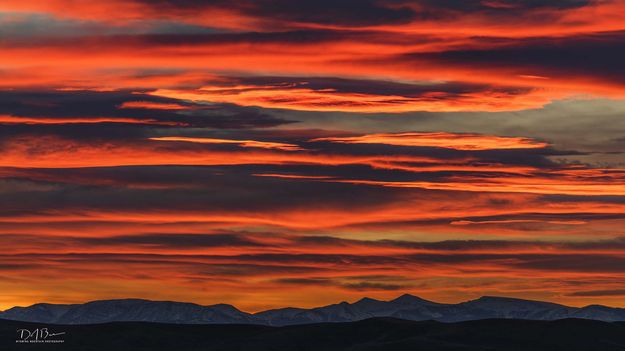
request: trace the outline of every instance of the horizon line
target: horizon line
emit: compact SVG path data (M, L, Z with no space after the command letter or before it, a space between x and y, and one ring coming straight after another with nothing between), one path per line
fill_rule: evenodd
M135 297L117 298L89 300L84 302L70 303L61 303L39 302L24 306L16 305L0 311L2 313L14 308L28 308L37 305L45 304L46 305L84 305L89 303L107 301L116 301L133 300L153 302L170 303L191 304L203 307L209 307L221 305L226 305L234 308L242 312L253 315L268 311L286 309L290 308L308 310L335 305L338 305L346 303L352 305L366 299L382 302L392 302L403 297L409 297L419 299L424 301L441 305L457 305L474 301L486 298L492 298L513 300L551 304L572 308L584 308L592 306L599 306L618 309L623 309L624 307L606 305L602 304L590 304L579 306L573 306L555 302L540 300L522 298L506 296L490 295L483 295L477 298L465 300L455 303L449 303L439 302L423 298L417 295L408 293L404 293L396 297L386 300L373 298L366 296L361 297L351 302L345 300L338 302L310 307L301 307L287 306L274 308L264 309L253 312L244 311L233 304L227 303L202 304L195 302L169 300L151 299Z

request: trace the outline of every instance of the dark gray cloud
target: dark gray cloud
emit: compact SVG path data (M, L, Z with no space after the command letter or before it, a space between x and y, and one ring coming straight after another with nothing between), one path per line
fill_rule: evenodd
M355 185L319 182L301 182L275 178L250 176L250 169L242 167L156 166L152 167L118 167L95 169L39 170L55 176L51 179L38 181L53 184L71 183L41 191L31 191L26 188L15 187L10 193L5 193L5 199L20 199L20 201L0 201L0 209L7 215L45 212L52 209L95 210L118 210L133 211L154 210L197 211L221 213L228 210L237 213L264 210L293 210L324 206L335 208L349 205L356 209L362 209L391 202L402 196L399 191L391 191L378 187L363 188ZM78 180L71 181L74 176L83 180L83 184ZM103 182L98 186L98 178Z
M112 34L86 35L73 37L55 36L49 37L37 36L25 38L17 37L8 37L3 44L12 47L63 47L74 48L78 46L83 49L96 49L104 46L108 47L133 49L142 48L192 46L216 46L228 44L266 44L305 45L344 42L360 42L364 41L378 43L413 44L433 42L438 38L430 35L403 35L399 34L389 37L385 31L349 29L343 30L299 28L281 30L277 27L270 31L223 32L218 31L190 32L186 29L179 32L156 32L138 33Z
M5 216L41 214L59 210L76 211L161 211L216 213L227 211L235 213L286 211L351 208L355 211L368 211L391 204L406 203L451 203L457 201L496 206L500 209L496 215L471 216L469 212L460 218L457 214L435 219L406 219L404 225L434 224L446 225L453 221L492 222L512 220L544 222L540 223L512 223L504 225L519 228L544 227L549 221L593 221L625 218L622 213L585 213L580 208L560 213L518 212L518 206L525 206L504 197L493 196L485 198L479 193L426 190L415 188L397 188L341 183L319 179L296 179L254 176L254 174L272 174L277 173L289 175L332 176L338 179L358 179L401 182L406 181L444 182L451 178L472 175L461 171L414 172L378 169L363 165L328 166L310 165L252 165L229 166L137 166L60 169L33 169L1 168L4 174L3 201L0 201L0 208ZM537 206L567 203L603 201L590 196L540 196L535 199ZM191 146L177 147L172 150L201 150L207 146L185 143ZM483 176L507 177L505 172L489 172ZM388 219L378 224L381 229L391 224ZM615 197L611 203L622 203L621 197ZM510 213L501 212L510 207Z
M542 198L548 202L597 202L615 204L625 204L625 196L596 195L581 196L567 195L546 195Z
M587 255L564 254L560 255L529 255L526 257L516 257L516 262L512 263L511 267L544 271L559 271L597 273L622 273L625 269L625 257L621 255L599 255L601 254Z
M401 4L395 4L391 7L385 1L367 0L307 0L294 2L287 0L262 0L252 1L248 0L236 1L214 0L205 1L191 0L176 1L170 0L159 0L153 1L139 0L147 4L166 8L171 11L181 11L196 10L209 7L223 7L272 22L293 22L358 26L407 23L415 18L415 12Z
M592 34L588 34L558 38L552 37L543 37L524 39L496 39L492 46L485 48L470 48L444 51L435 53L419 53L402 55L398 60L405 63L414 60L415 65L423 60L449 66L461 66L475 68L485 67L510 69L520 74L534 74L549 77L591 77L600 78L616 84L622 84L625 73L625 69L621 64L625 59L625 32L621 31ZM489 42L485 37L484 41Z
M287 0L263 0L259 1L251 1L257 6L248 13L272 18L274 16L291 21L297 22L359 26L387 24L399 24L409 22L415 18L415 12L411 9L401 5L393 7L385 6L384 1L368 0L322 0L312 1L308 0L295 2Z
M12 91L0 91L0 115L4 114L22 117L57 119L61 120L71 118L82 119L86 122L99 117L105 117L112 120L119 119L121 125L100 122L97 126L72 123L68 125L44 125L32 124L26 125L4 124L1 133L11 135L22 133L48 134L62 134L66 136L84 136L90 138L98 134L98 130L105 129L99 134L108 135L141 133L144 127L168 128L164 125L155 125L154 122L178 124L178 127L196 127L229 129L273 127L291 122L265 113L258 109L227 104L199 105L176 99L157 97L139 92L127 91L100 92L90 91L56 91L52 90L36 91L14 90ZM154 108L122 108L123 104L137 101L161 104L177 104L189 110L170 110ZM144 120L144 125L126 125L124 119Z
M122 247L144 246L156 249L197 249L217 247L249 247L273 249L294 247L305 249L314 247L345 248L360 246L382 249L387 248L399 248L418 251L432 251L427 254L449 254L448 251L460 254L471 251L482 250L486 252L530 252L534 250L575 251L582 255L592 254L593 251L605 251L614 252L625 251L625 237L618 237L602 240L570 241L510 240L450 240L427 242L382 239L378 240L360 240L326 236L288 235L274 232L266 233L257 233L226 231L217 231L206 233L146 233L95 237L53 236L30 234L0 234L3 242L18 246L45 247L51 245L62 247L76 245ZM264 237L281 238L281 243L269 244L258 239ZM292 256L293 260L308 260L310 256ZM272 256L261 256L270 260ZM344 257L352 258L352 254Z
M625 296L625 289L611 289L607 290L599 290L579 291L568 294L566 295L568 296L579 297L600 297L621 296Z
M262 247L266 245L240 235L228 233L202 234L183 234L179 233L171 234L165 234L149 233L151 234L125 235L99 237L73 238L74 241L84 244L98 246L102 245L107 246L123 246L144 245L156 248L172 248L176 249L189 248L231 247Z
M447 254L427 253L387 256L377 255L329 254L260 254L222 255L199 255L134 253L130 254L104 253L47 254L26 254L0 255L0 261L15 260L28 264L52 262L56 264L69 264L80 268L82 263L97 265L105 263L130 266L149 264L155 266L181 267L185 272L207 275L238 275L306 273L355 269L362 269L370 267L390 267L394 270L417 270L435 265L441 265L459 272L484 271L501 272L512 269L546 272L597 273L610 273L621 274L625 268L625 258L617 255L586 253L575 254L565 253L538 254L526 253L461 253ZM10 269L17 269L12 262Z
M280 24L284 26L300 23L329 24L355 27L376 25L403 24L414 21L447 18L469 13L484 13L501 16L506 14L520 16L531 10L539 9L563 10L581 7L589 4L590 0L559 0L546 2L538 0L530 0L514 1L510 0L492 1L469 0L467 1L453 0L306 0L294 2L287 0L259 0L255 1L245 0L234 1L214 0L205 1L193 0L176 1L170 0L159 0L155 1L139 0L144 3L165 8L169 11L177 11L181 12L218 7L224 7L271 23L274 27ZM551 16L556 17L555 13Z
M544 8L550 8L565 9L581 7L590 4L591 0L556 0L552 1L532 0L504 0L494 1L472 0L417 0L412 2L423 5L427 8L444 9L460 11L482 11L486 10L493 11L514 11ZM395 0L398 2L403 2L406 0Z
M240 83L263 86L274 86L278 87L286 85L295 88L306 88L314 90L324 90L331 89L340 93L349 93L400 96L411 98L427 97L428 101L438 100L456 99L470 93L495 93L513 95L523 95L532 91L532 87L514 87L496 86L485 84L454 82L422 82L414 84L379 80L353 79L330 77L283 77L261 76L252 76L250 77L231 77Z

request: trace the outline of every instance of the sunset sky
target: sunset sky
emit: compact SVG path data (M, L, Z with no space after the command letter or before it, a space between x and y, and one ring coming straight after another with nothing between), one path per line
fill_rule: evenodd
M457 302L488 295L537 299L578 306L598 304L625 306L625 0L205 0L0 0L0 309L40 302L67 303L126 297L195 302L201 304L229 303L249 312L285 306L309 307L367 297L387 299L406 293L441 302Z

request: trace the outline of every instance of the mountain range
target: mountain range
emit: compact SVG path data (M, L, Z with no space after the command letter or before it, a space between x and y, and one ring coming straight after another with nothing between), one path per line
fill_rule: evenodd
M594 305L578 308L553 303L502 297L485 296L478 299L456 304L446 304L433 302L411 295L406 294L389 301L383 301L370 298L364 298L354 303L343 302L326 306L308 309L300 308L286 308L269 310L252 314L241 311L232 305L222 304L203 306L198 304L166 301L154 301L138 299L101 300L78 304L54 304L40 303L25 307L14 307L0 313L0 319L57 324L92 324L127 321L184 324L252 324L272 326L283 326L330 322L353 322L378 317L387 317L413 321L432 320L442 322L457 322L497 318L502 319L553 320L576 318L606 321L625 321L625 309Z

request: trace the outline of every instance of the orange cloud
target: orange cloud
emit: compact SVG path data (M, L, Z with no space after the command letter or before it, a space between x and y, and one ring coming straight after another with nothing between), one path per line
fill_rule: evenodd
M480 150L503 149L523 149L544 148L550 145L543 142L539 142L528 138L512 137L487 136L476 134L457 134L441 132L427 133L420 133L412 132L410 133L380 134L372 134L353 137L330 137L314 139L310 141L327 141L339 143L354 144L382 144L404 146L420 146L450 148L460 150Z
M77 117L73 118L69 117L56 118L44 117L27 117L8 115L0 115L0 123L11 124L61 124L84 123L119 123L142 124L148 124L170 126L180 125L180 123L165 121L159 121L151 119L124 118L120 117Z
M419 156L392 155L384 156L361 156L313 153L307 151L297 152L286 152L276 149L276 145L259 142L265 149L269 144L272 148L266 151L219 151L207 149L174 149L160 146L173 141L152 140L146 143L144 142L93 144L50 137L33 138L29 137L19 137L4 143L12 146L0 155L0 166L7 167L70 168L140 165L232 165L255 164L310 164L329 165L374 164L378 165L409 162L439 162L434 158ZM202 144L202 142L184 140L184 144ZM291 145L278 145L280 148L285 147L292 151ZM225 142L239 144L246 141L227 141ZM208 144L215 143L209 140Z
M465 177L457 177L448 182L400 182L365 180L332 180L338 182L343 182L355 184L374 185L387 187L408 188L416 188L436 190L457 191L490 192L529 193L537 194L554 195L558 194L575 195L586 195L590 196L594 195L621 196L625 196L625 179L620 179L613 181L594 182L590 180L575 181L535 177L530 179L518 177L507 177L504 179L493 179L489 177L484 177L469 176Z
M461 96L455 96L441 92L434 91L426 93L419 97L410 97L394 95L351 93L339 92L333 89L316 90L297 88L287 88L271 86L261 87L245 86L235 87L206 87L195 90L177 90L159 89L150 93L151 95L199 102L212 102L231 103L244 106L256 106L268 108L279 108L306 111L337 111L367 113L378 113L382 112L395 113L419 111L444 112L465 111L509 111L541 107L550 101L542 93L512 94L490 91L468 93Z
M8 88L52 86L97 89L135 89L139 87L153 89L151 94L195 101L230 103L252 106L310 111L341 111L361 113L427 111L445 112L454 111L513 111L541 107L557 99L576 98L581 94L613 98L625 98L625 91L620 80L596 67L558 66L540 62L518 63L505 51L518 46L522 56L524 47L534 42L563 41L558 38L537 38L533 41L515 43L512 39L504 44L488 44L473 41L459 46L455 38L433 40L439 47L434 48L428 43L410 45L403 41L420 42L410 37L399 42L379 39L380 33L369 33L354 37L322 37L319 41L297 43L267 34L267 40L248 39L243 32L240 37L187 37L135 36L78 38L72 41L54 40L34 44L6 42L0 45L3 52L0 64L8 68L0 73L0 85ZM398 82L417 82L458 82L487 85L493 88L450 94L435 88L415 96L379 91L361 93L331 89L313 89L302 86L276 85L227 85L221 79L213 80L217 71L241 72L245 75L360 77ZM462 58L463 52L476 51L475 63ZM494 56L489 66L478 60L492 51ZM170 66L173 72L144 74ZM47 62L33 61L33 57L49 57ZM460 55L457 59L446 59L447 53ZM549 76L549 79L527 79L531 77ZM595 39L579 38L602 43L601 38ZM571 36L567 45L578 42ZM496 56L500 49L508 56ZM250 45L254 47L254 54L250 55Z
M181 137L153 137L149 140L163 141L184 142L207 144L236 144L242 147L256 148L273 149L288 151L293 151L304 150L296 145L292 144L273 142L269 142L250 140L239 140L225 139L205 138Z
M481 11L468 11L459 4L457 9L445 9L445 5L431 7L426 4L408 1L397 4L388 4L380 9L398 7L409 7L417 14L424 14L398 23L376 23L368 24L364 21L358 24L348 21L342 23L339 16L336 23L302 20L305 15L289 19L288 15L268 17L259 10L255 11L253 2L236 2L227 7L216 3L201 4L197 3L188 4L162 3L158 6L150 2L133 0L129 1L113 0L98 4L85 0L49 0L44 2L33 0L4 0L0 8L6 11L47 13L61 19L75 19L105 22L110 25L122 25L143 20L169 20L229 29L263 31L279 28L299 29L304 28L331 29L376 29L396 33L443 34L449 35L461 33L467 36L485 36L504 33L509 36L522 37L541 35L563 35L587 32L616 31L623 28L623 5L619 0L590 1L582 6L567 8L558 8L558 4L539 6L535 8L524 8L523 4L519 5L494 1L484 1L480 3ZM514 13L515 22L501 20L510 18L510 12ZM328 15L332 14L332 9L328 9ZM435 14L431 18L427 14Z
M341 178L322 178L315 181L357 184L399 188L415 188L451 191L528 193L537 194L602 195L625 196L625 173L618 170L579 167L539 168L498 165L480 165L480 159L462 158L451 161L415 155L354 155L303 150L294 144L245 140L174 137L155 137L148 141L114 142L98 145L82 142L51 138L19 137L5 142L6 151L0 155L0 167L15 167L67 168L144 165L248 165L257 164L276 165L301 164L330 166L353 165L365 165L375 169L402 170L418 174L423 172L466 171L470 173L449 176L427 181L399 181ZM462 134L455 135L445 134L446 140L436 140L428 133L422 141L427 144L446 145L451 148L484 150L502 148L537 148L546 145L521 138L507 138L469 135L466 140ZM173 142L180 142L188 145L236 144L246 148L267 149L263 151L242 150L226 151L191 147L175 149L164 146ZM392 143L412 143L416 141L386 136L366 140L388 140ZM303 177L308 174L296 174Z
M146 101L129 101L121 104L118 108L127 109L151 109L174 110L188 110L193 108L185 106L179 104L167 103L161 103Z
M573 225L582 225L588 223L585 221L577 221L573 220L569 221L551 221L535 220L524 219L520 220L503 220L481 221L471 221L465 220L453 221L449 223L452 225L474 225L491 224L514 223L548 223L552 224Z

